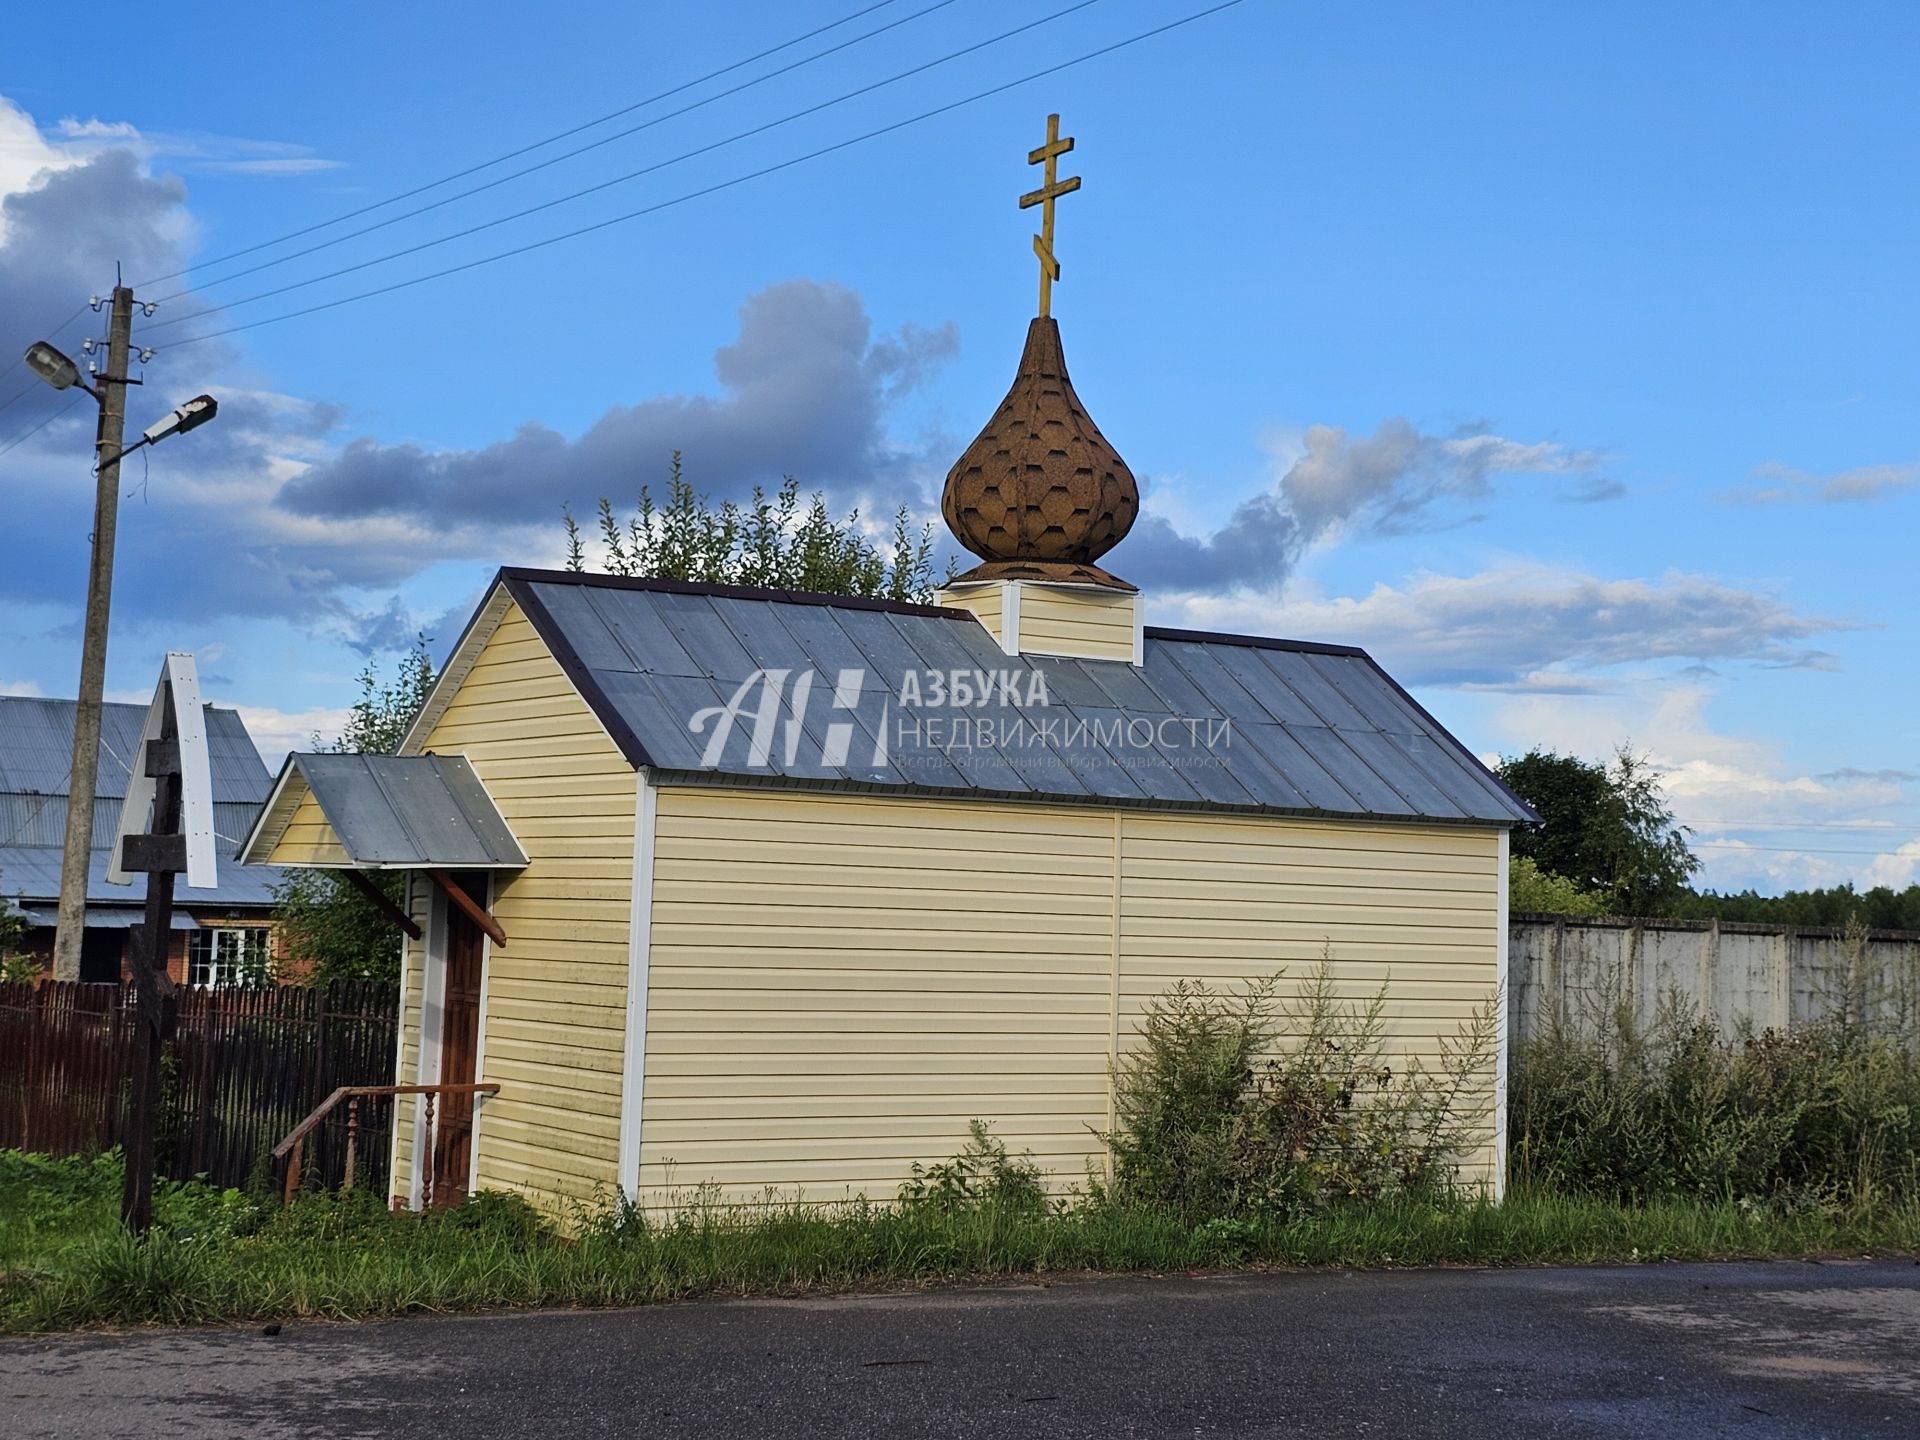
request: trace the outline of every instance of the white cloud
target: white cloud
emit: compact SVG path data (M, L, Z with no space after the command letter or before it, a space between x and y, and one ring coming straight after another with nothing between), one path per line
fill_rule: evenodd
M1334 541L1360 527L1391 534L1460 521L1459 513L1442 507L1487 498L1497 477L1523 474L1558 478L1562 499L1585 501L1610 498L1622 492L1605 474L1602 454L1551 442L1522 442L1498 435L1482 424L1445 437L1423 433L1407 419L1384 420L1371 435L1357 438L1341 427L1320 424L1268 447L1281 471L1274 488L1242 502L1219 530L1207 537L1184 532L1170 515L1149 506L1123 549L1113 557L1120 573L1136 583L1213 591L1234 587L1276 594L1310 546Z
M241 704L215 699L214 703L237 711L269 770L277 770L289 751L310 750L315 734L329 740L339 735L347 722L349 711L345 708L318 707L296 711Z
M1779 742L1762 736L1730 734L1715 728L1706 713L1717 692L1712 686L1644 676L1634 685L1604 696L1503 696L1493 702L1490 721L1508 754L1542 743L1565 753L1602 757L1624 741L1652 757L1678 820L1694 829L1696 849L1707 867L1698 882L1721 889L1807 887L1848 881L1883 884L1910 851L1920 860L1920 842L1905 843L1920 827L1912 774L1897 770L1804 773L1787 761ZM1871 853L1878 841L1887 845L1886 853L1874 857Z
M1602 691L1612 683L1589 673L1597 668L1669 660L1748 660L1773 665L1823 665L1828 659L1806 642L1843 627L1837 622L1801 614L1777 597L1692 574L1671 571L1658 579L1607 579L1523 561L1463 577L1421 573L1398 586L1382 584L1360 597L1267 599L1247 594L1188 594L1168 597L1156 611L1192 628L1257 631L1362 645L1411 682L1469 688L1561 693Z
M1920 838L1901 845L1897 850L1876 858L1868 868L1863 882L1869 887L1884 885L1899 891L1920 882Z
M1760 504L1802 503L1863 503L1882 499L1920 487L1920 463L1870 465L1822 475L1771 462L1757 467L1755 475L1778 482L1772 485L1749 487L1728 492L1722 498L1741 503Z

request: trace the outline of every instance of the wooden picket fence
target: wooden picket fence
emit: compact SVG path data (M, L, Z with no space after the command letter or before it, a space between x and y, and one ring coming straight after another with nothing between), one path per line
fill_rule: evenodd
M181 995L176 1033L165 1048L156 1150L157 1170L175 1180L204 1175L218 1185L273 1184L269 1150L338 1086L393 1084L398 1000L393 985L359 982L325 988L193 989ZM39 984L0 984L0 1146L67 1155L96 1153L119 1143L139 1008L132 987L45 981ZM385 1186L391 1106L363 1118L358 1139L358 1183ZM306 1168L317 1183L337 1187L345 1176L344 1127L323 1126L310 1141Z

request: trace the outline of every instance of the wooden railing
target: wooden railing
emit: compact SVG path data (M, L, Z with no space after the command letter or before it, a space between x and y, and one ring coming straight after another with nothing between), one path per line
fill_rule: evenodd
M436 1124L436 1099L441 1096L499 1094L499 1084L477 1084L350 1086L337 1088L271 1151L274 1161L286 1163L282 1202L290 1205L299 1188L306 1138L343 1102L347 1103L344 1193L351 1191L354 1175L361 1099L374 1097L426 1096L425 1137L415 1136L416 1150L424 1142L422 1173L425 1192L422 1205L430 1209L433 1203Z

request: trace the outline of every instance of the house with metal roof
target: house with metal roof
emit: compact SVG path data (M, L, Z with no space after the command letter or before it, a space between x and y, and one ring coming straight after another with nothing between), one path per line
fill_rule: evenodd
M238 864L236 851L268 790L271 779L238 712L208 705L205 710L220 881L216 889L182 889L173 917L174 939L169 951L169 972L178 984L219 984L266 962L271 950L272 889L281 874L274 866ZM24 915L28 923L26 952L50 961L56 923L66 822L75 701L32 697L0 697L0 901ZM80 979L118 984L126 970L128 931L141 921L145 881L116 886L106 879L113 840L148 710L145 704L106 703L103 707Z
M1134 523L1136 480L1074 393L1044 284L1012 389L946 478L942 514L978 563L922 604L526 569L499 571L395 756L376 762L291 756L242 848L248 862L406 872L400 1082L422 1087L394 1116L393 1200L421 1207L487 1187L519 1191L555 1208L618 1190L646 1205L699 1185L726 1199L891 1197L915 1167L952 1155L978 1118L1066 1185L1097 1160L1113 1112L1109 1078L1148 1002L1182 979L1219 984L1309 972L1325 957L1342 998L1385 992L1384 1031L1395 1055L1432 1060L1505 983L1507 834L1535 816L1369 656L1348 646L1148 627L1139 590L1100 564ZM1476 1087L1478 1132L1464 1178L1501 1186L1505 1113L1504 1042Z
M400 1082L444 1087L395 1116L394 1199L416 1205L482 1188L518 1189L552 1204L618 1188L640 1197L709 1181L728 1196L890 1194L912 1167L951 1154L976 1116L1066 1181L1080 1176L1108 1119L1108 1072L1147 1001L1182 977L1224 984L1331 961L1344 992L1363 996L1387 981L1391 1043L1428 1059L1504 980L1506 831L1533 814L1366 653L1346 646L1144 626L1138 591L1093 568L1089 544L1034 558L1024 513L1007 520L1010 553L950 582L932 605L525 569L500 570L396 757L291 756L250 829L245 861L408 872ZM1037 322L1021 372L1051 374L1022 423L1037 434L1080 414L1049 326ZM1478 1176L1498 1184L1504 1104L1501 1075L1488 1073ZM988 453L1023 512L1048 513L1027 459ZM477 1102L458 1086L497 1085Z

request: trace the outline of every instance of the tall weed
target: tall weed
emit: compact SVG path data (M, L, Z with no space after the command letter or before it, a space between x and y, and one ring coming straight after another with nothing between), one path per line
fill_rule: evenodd
M1637 1026L1627 1005L1614 1004L1576 1026L1563 1016L1548 1016L1541 1036L1515 1048L1509 1129L1514 1180L1524 1186L1639 1203L1658 1198L1855 1205L1920 1193L1920 1058L1889 1035L1847 1016L1781 1031L1745 1029L1729 1040L1710 1019L1669 996L1650 1026Z
M1295 1216L1332 1205L1440 1195L1450 1188L1465 1155L1485 1137L1496 1035L1496 1008L1492 996L1444 1047L1437 1069L1388 1054L1384 1031L1385 984L1366 1001L1341 1000L1325 957L1290 1000L1280 997L1277 975L1226 994L1187 979L1147 1004L1138 1045L1124 1056L1113 1074L1116 1126L1104 1137L1112 1158L1112 1181L1095 1192L1117 1203L1167 1211L1190 1223L1255 1216Z

